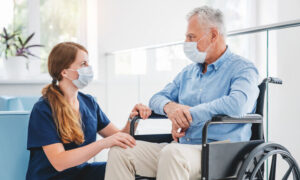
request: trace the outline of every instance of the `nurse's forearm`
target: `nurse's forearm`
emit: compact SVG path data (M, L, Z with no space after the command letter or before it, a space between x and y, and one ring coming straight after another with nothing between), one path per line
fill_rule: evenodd
M125 126L121 131L122 132L130 134L130 123L128 120Z
M43 146L44 152L54 168L58 171L62 171L69 168L79 165L87 161L93 157L101 151L106 148L105 143L102 143L102 139L88 145L78 148L70 150L65 151L63 146L61 143L53 144L47 146Z
M122 132L130 134L130 121L127 121L126 125L125 126L121 131ZM138 125L138 121L137 123L136 121L134 130L136 131Z

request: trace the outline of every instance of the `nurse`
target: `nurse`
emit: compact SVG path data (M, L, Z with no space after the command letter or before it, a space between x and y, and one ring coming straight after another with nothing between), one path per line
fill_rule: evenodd
M104 179L105 166L105 162L98 162L88 163L87 161L96 155L104 149L119 146L123 148L134 147L136 144L134 138L129 135L129 121L121 131L114 126L103 112L93 97L78 91L88 85L93 78L93 72L91 67L88 63L88 51L82 46L72 42L64 42L55 46L50 53L48 60L48 70L50 75L53 79L52 83L46 86L42 91L42 96L34 106L32 110L29 123L27 149L30 150L30 158L27 172L26 179L83 179L87 180L92 179ZM145 120L151 113L151 109L141 104L137 104L133 109L130 115L131 118L139 113ZM97 133L104 138L100 140L96 140Z

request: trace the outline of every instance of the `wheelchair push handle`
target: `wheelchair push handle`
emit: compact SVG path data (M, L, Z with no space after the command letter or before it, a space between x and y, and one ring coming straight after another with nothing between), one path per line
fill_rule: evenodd
M265 80L268 81L268 83L278 84L282 85L280 84L283 84L283 81L279 78L274 77L270 77L264 80L265 82Z

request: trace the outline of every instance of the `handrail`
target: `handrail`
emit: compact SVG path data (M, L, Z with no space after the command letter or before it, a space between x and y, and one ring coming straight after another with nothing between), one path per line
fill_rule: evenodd
M300 26L300 18L299 20L287 21L279 23L270 24L268 25L257 26L257 27L241 29L241 30L230 31L227 36L234 36L246 34L250 34L259 32L275 30L283 29L288 28Z
M300 26L300 19L297 20L287 21L279 23L274 23L272 24L259 26L250 28L246 28L238 30L230 31L227 33L227 37L229 37L241 35L256 33L266 31L276 30ZM134 48L125 50L116 51L105 53L106 56L111 55L117 54L118 53L122 53L134 51L139 50L148 50L158 48L165 47L182 44L183 43L182 41L178 41L178 42L167 43L163 44L147 46L142 47L138 48Z

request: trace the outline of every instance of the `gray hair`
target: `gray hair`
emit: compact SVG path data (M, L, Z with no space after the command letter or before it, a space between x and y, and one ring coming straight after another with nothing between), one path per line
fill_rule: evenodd
M223 12L218 9L214 9L210 7L206 6L203 6L198 8L193 9L190 13L188 13L187 17L188 21L192 16L197 15L198 17L199 22L212 27L216 27L219 31L220 34L224 37L226 37L226 30L225 25Z

